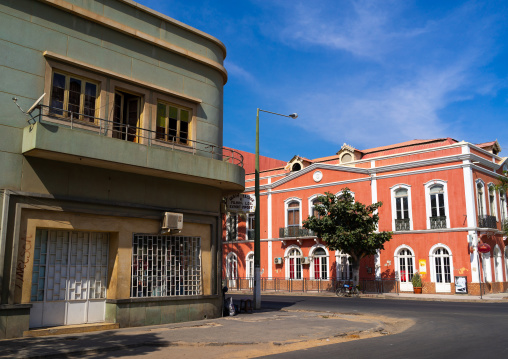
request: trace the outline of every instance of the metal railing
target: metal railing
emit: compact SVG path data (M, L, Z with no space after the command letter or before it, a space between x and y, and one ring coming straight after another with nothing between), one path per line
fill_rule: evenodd
M495 216L487 215L479 215L478 218L478 227L483 228L489 228L496 229L497 227L497 219Z
M310 279L306 278L300 279L293 279L266 277L261 277L261 290L268 292L300 292L304 293L309 292L335 292L336 288L343 286L344 284L353 285L352 281L348 279L342 279L333 277L328 279ZM399 281L393 278L381 278L377 279L367 278L361 278L359 282L359 288L364 293L400 293L400 285ZM227 286L229 291L253 291L254 277L236 277L232 278L222 277L222 286Z
M38 105L39 114L32 116L31 121L35 122L55 124L62 126L67 126L73 129L87 130L100 136L104 136L137 143L143 145L187 152L200 155L209 155L213 159L228 162L243 167L243 158L242 154L234 150L228 148L186 138L162 132L103 119L85 114L78 113L44 105ZM48 118L53 120L47 121L42 118Z
M279 238L286 238L305 237L310 237L315 236L314 232L308 229L298 226L287 226L289 227L285 227L279 228Z
M446 217L447 216L433 216L435 217L430 217L430 225L431 229L442 229L447 228Z
M406 219L395 219L395 230L398 231L409 231L410 229L410 219L408 218L404 218Z

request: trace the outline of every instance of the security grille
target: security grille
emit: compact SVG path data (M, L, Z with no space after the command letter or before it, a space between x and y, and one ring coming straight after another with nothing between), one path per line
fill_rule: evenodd
M132 265L131 297L189 296L201 294L201 238L195 237L135 234L133 238Z
M106 299L109 235L104 233L45 230L38 229L36 235L34 254L34 264L32 276L31 301L53 301L97 299Z

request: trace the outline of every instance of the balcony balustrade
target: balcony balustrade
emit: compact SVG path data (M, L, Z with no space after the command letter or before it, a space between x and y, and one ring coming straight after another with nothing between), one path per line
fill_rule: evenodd
M395 230L398 231L409 231L410 229L410 219L408 218L404 218L406 219L395 219Z
M483 228L489 228L496 229L497 227L497 220L495 216L487 215L482 215L478 216L478 227Z
M287 226L289 227L285 227L279 228L279 238L286 238L305 237L310 237L315 236L314 232L308 229L298 226Z
M430 217L430 225L431 229L442 229L447 228L446 217L447 216L433 216L435 217Z

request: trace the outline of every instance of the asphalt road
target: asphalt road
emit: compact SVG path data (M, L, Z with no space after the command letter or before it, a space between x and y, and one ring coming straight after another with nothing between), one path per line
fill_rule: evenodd
M263 295L263 308L298 310L313 310L343 313L362 313L400 318L410 318L415 320L416 324L402 333L369 339L359 340L269 356L264 358L382 358L476 358L508 358L508 303L490 303L450 302L351 298L287 296L271 296Z

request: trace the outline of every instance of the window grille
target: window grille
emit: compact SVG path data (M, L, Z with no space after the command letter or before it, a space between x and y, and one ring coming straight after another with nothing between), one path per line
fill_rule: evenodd
M132 263L131 297L189 296L202 294L201 283L201 238L196 237L135 234L133 240Z

